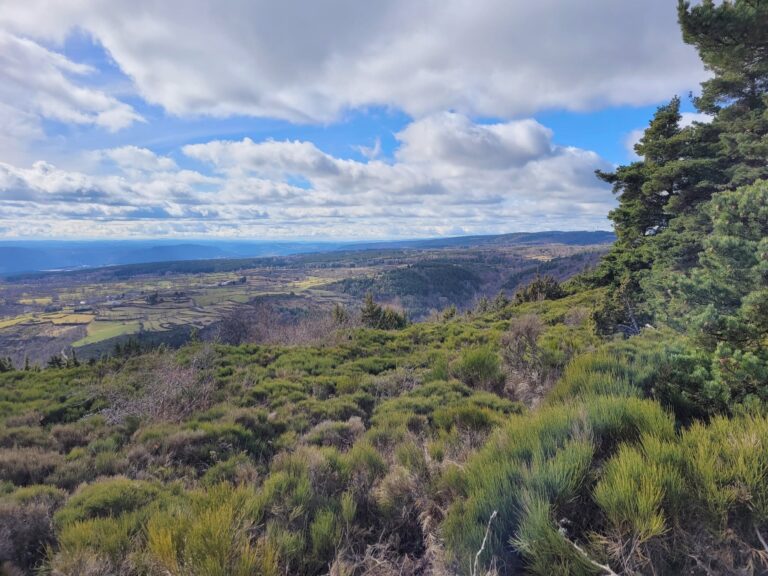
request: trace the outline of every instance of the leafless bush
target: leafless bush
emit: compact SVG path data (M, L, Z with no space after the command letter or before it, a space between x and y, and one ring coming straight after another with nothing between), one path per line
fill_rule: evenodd
M545 325L537 315L525 315L511 320L509 328L502 338L501 352L505 367L508 373L508 384L511 388L512 394L519 400L529 405L534 404L541 395L548 385L542 360L542 355L538 343L539 336L543 333Z
M212 366L212 351L206 347L196 354L188 366L181 366L172 358L160 358L157 366L142 374L147 380L138 392L128 391L123 387L107 388L105 393L109 407L101 412L110 424L123 422L128 417L146 418L152 421L162 421L177 422L185 419L195 412L209 408L216 383L210 370Z
M226 316L219 322L215 339L220 343L232 345L238 345L248 341L250 339L252 331L252 324L239 310Z
M98 477L99 473L92 464L93 460L90 459L86 460L75 459L75 460L64 461L47 477L46 482L67 490L73 490L82 483L89 482Z
M485 444L491 431L489 430L478 430L457 428L455 438L445 444L445 461L456 464L462 464L476 452L480 448Z
M129 570L116 569L108 558L85 549L81 549L70 552L68 551L58 553L53 563L51 574L53 576L121 576L131 574Z
M348 449L358 439L362 436L365 431L365 426L359 416L354 416L345 422L326 420L316 425L305 434L302 439L303 443L324 446L332 446L344 450Z
M97 421L101 422L100 418L96 417L81 420L77 422L69 424L61 424L53 426L51 430L51 434L55 440L60 452L67 453L73 448L80 446L86 446L94 439L97 426Z
M392 547L388 542L367 546L364 554L358 557L346 558L340 553L331 566L330 576L346 576L352 574L358 574L370 576L447 576L448 572L438 572L431 569L428 562L423 558L415 558L393 552Z
M413 367L401 367L381 374L374 379L373 392L378 398L387 398L399 396L414 389L422 383L421 379L419 375Z
M255 343L269 343L293 345L307 345L327 343L343 330L359 325L359 315L353 313L340 306L330 310L321 307L301 308L299 314L292 314L285 310L280 310L268 302L260 302L240 307L220 322L213 336L214 340L226 344L236 345L248 342Z
M569 326L578 326L584 323L590 316L591 312L588 308L582 307L575 307L566 314L564 318L564 323Z
M55 542L54 528L52 522L52 507L50 502L39 501L24 504L8 502L0 504L0 567L0 573L13 573L14 568L20 574L31 573L43 556L46 547Z
M306 345L326 343L333 339L338 328L331 314L319 311L310 313L307 317L297 321L284 324L278 324L274 325L271 332L265 335L265 341L269 342L292 345Z

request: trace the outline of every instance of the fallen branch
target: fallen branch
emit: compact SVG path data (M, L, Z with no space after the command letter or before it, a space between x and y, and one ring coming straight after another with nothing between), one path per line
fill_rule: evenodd
M481 546L475 556L473 567L470 572L470 576L477 576L479 558L484 550L490 533L491 525L493 521L497 515L497 511L494 510L489 519Z
M754 529L758 539L766 552L768 553L768 543L766 543L766 541L763 537L758 528L755 524Z
M579 546L568 538L563 535L565 541L569 543L585 560L595 567L599 569L604 571L607 575L612 576L620 576L615 572L607 565L601 564L594 560Z
M714 572L695 555L689 554L688 556L694 560L699 568L703 570L708 576L716 576Z

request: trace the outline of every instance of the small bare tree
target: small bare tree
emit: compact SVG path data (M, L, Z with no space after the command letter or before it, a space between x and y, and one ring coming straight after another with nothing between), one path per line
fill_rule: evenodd
M168 421L177 422L185 419L195 412L208 408L211 404L215 383L211 372L213 351L208 346L199 351L188 365L180 366L173 357L159 357L158 363L152 370L142 373L147 379L137 392L130 392L123 386L107 387L104 392L109 406L101 412L110 423L119 423L130 417L144 418L154 421Z

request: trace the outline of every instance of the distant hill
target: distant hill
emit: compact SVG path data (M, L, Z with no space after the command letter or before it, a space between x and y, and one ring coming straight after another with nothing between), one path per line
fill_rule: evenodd
M309 252L335 249L339 243L305 243L297 242L285 243L263 242L219 242L171 243L167 241L80 241L76 242L62 241L28 241L24 242L0 242L0 275L4 275L55 270L71 270L159 262L190 261L232 258L278 256Z
M481 235L383 242L360 243L347 245L347 249L421 248L428 248L469 247L487 245L499 246L504 245L528 245L559 244L581 246L612 243L615 239L614 233L610 231L547 231L543 232L523 233L512 233L497 235Z
M615 238L613 232L603 231L548 232L518 233L374 242L325 242L205 241L181 243L166 241L46 241L0 242L0 275L99 268L104 267L148 264L153 263L152 270L172 262L199 262L193 266L182 264L183 271L206 271L236 269L244 265L243 260L253 258L280 257L300 254L399 249L403 250L495 246L515 246L553 244L580 246L612 243ZM211 262L217 260L228 260L226 264Z

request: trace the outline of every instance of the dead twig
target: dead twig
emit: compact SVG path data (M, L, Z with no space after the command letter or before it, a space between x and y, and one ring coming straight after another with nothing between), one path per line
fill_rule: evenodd
M470 572L470 576L478 576L478 566L479 558L484 550L490 533L491 525L493 521L497 515L497 511L494 510L489 519L481 546L475 556L473 567Z

